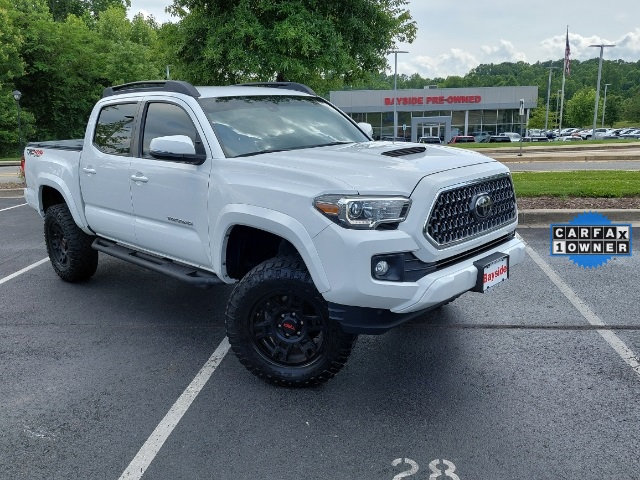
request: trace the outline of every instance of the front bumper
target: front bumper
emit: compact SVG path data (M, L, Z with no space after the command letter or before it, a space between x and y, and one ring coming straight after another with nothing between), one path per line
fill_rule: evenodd
M381 236L375 240L350 243L349 238L357 236L348 231L337 227L328 229L317 237L314 241L322 259L331 258L335 260L324 264L332 289L322 294L328 302L330 317L339 322L346 332L374 334L382 333L416 316L440 306L450 300L474 288L479 271L473 263L496 252L508 254L510 268L524 260L526 247L520 239L510 237L503 241L451 262L415 281L409 282L378 281L371 276L370 262L372 256L382 253L391 253L388 248L391 244L400 251L415 251L417 246L412 239L400 231L380 232ZM513 230L512 226L502 232L496 232L496 237L509 235Z

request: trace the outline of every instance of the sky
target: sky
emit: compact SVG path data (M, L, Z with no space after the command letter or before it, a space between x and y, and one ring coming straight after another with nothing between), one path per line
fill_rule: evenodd
M398 54L398 74L410 75L417 73L426 78L446 77L454 75L462 76L480 64L524 61L530 63L562 59L564 55L567 25L569 29L570 58L582 61L599 56L600 49L588 47L593 44L617 44L616 48L604 48L604 60L620 59L634 62L640 60L640 0L618 0L607 2L592 0L574 0L556 1L540 0L525 2L518 6L504 0L459 0L457 4L449 1L409 0L407 7L417 24L417 36L413 43L396 45L401 50L407 50L407 54ZM153 15L158 22L175 21L163 10L173 2L169 0L131 0L130 17L139 12ZM390 54L388 72L393 74L394 58Z

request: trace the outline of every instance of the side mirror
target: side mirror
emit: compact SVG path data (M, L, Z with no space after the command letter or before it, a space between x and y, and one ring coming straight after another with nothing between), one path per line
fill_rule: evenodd
M203 163L206 159L206 155L196 153L194 144L189 136L182 135L157 137L151 140L150 147L150 155L157 159L194 164L198 165Z
M371 124L364 122L359 122L358 125L364 132L366 134L371 138L372 138L373 134L373 129Z

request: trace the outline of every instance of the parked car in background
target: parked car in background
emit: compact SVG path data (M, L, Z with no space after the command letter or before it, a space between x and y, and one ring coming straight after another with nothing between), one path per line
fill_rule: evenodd
M569 135L567 136L563 136L557 137L553 140L556 141L582 141L582 138L578 135Z
M618 138L625 139L640 139L640 129L636 129L634 130L630 130L623 134L621 133Z
M580 132L580 134L583 139L583 140L587 140L592 139L593 136L595 139L600 139L604 138L609 129L605 128L596 128L595 133L595 137L594 137L593 133L593 129L587 129Z
M404 142L409 142L410 140L410 138L401 137L385 136L381 136L380 141L385 141Z
M418 142L420 143L429 144L441 144L442 142L439 136L424 136L419 138Z
M492 136L494 135L490 136L487 142L488 143L502 143L504 142L511 143L511 139L510 138L506 136L502 136L498 135L499 136Z
M482 132L474 132L470 134L474 138L476 142L483 143L487 142L491 134L488 132L480 131Z
M564 136L571 135L579 131L579 129L577 128L565 128L560 131L560 136Z
M521 136L519 133L511 132L502 132L504 133L500 133L499 136L504 136L509 138L511 142L518 142L521 140Z
M449 141L449 144L464 143L476 143L476 141L474 137L469 135L468 136L458 135L458 136L451 137L453 138Z
M547 142L550 140L545 136L527 136L522 139L523 142Z

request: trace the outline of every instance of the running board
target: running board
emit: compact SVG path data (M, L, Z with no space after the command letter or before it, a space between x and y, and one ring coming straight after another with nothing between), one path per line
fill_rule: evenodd
M219 277L212 273L195 267L177 263L170 259L159 257L125 247L114 242L101 238L96 238L92 244L92 248L98 251L145 268L167 275L195 286L207 288L217 285L223 285L224 283Z

